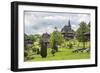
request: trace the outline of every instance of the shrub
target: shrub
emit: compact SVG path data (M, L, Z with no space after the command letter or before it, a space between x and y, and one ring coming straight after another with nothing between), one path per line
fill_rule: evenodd
M69 47L67 48L72 49L73 48L73 44L71 43L70 43L66 45Z
M40 53L42 57L42 58L46 58L47 54L47 43L42 42L41 45L41 53Z

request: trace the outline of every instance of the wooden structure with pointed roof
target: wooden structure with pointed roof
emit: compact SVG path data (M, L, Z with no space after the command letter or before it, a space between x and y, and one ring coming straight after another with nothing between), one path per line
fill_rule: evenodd
M33 43L31 39L27 37L29 36L28 35L24 33L24 45L27 46L25 45L30 46L32 46Z
M48 43L49 41L50 35L46 32L47 33L43 33L42 36L42 41Z
M68 22L68 25L66 25L62 28L61 32L63 35L64 39L69 40L70 39L74 39L74 30L72 30L70 22L70 19Z

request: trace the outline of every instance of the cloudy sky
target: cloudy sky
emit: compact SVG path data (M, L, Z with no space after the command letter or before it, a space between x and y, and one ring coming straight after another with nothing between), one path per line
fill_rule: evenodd
M63 28L65 25L68 25L68 21L69 19L73 30L75 30L79 27L79 23L82 21L83 21L87 23L91 22L90 21L90 14L86 14L82 13L84 14L74 13L69 13L65 12L67 13L55 12L39 12L25 11L24 14L25 19L24 17L25 29L25 33L29 35L32 34L42 34L46 32L51 33L54 29L54 27L57 27L60 32L62 27Z

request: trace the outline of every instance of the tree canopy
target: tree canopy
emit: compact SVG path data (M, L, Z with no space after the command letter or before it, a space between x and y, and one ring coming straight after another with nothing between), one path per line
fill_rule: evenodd
M77 37L78 41L83 42L87 41L87 39L84 35L84 33L85 33L89 31L89 27L88 26L85 22L82 22L78 25L80 25L76 32L76 39Z
M52 34L51 32L50 39L50 43L51 47L53 47L53 43L56 41L57 46L58 45L61 45L62 41L63 43L63 38L61 32L57 31L57 28Z

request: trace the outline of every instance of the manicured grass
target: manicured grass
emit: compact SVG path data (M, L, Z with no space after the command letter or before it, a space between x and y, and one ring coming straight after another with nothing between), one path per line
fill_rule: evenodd
M87 52L81 53L82 52L76 53L72 53L72 49L59 48L59 52L56 52L54 57L51 53L51 49L49 47L48 49L48 54L46 58L42 58L41 55L32 55L35 57L31 60L27 60L31 62L32 61L46 61L59 60L73 60L77 59L75 60L79 59L77 60L82 59L89 59L90 57L90 53L85 53Z

